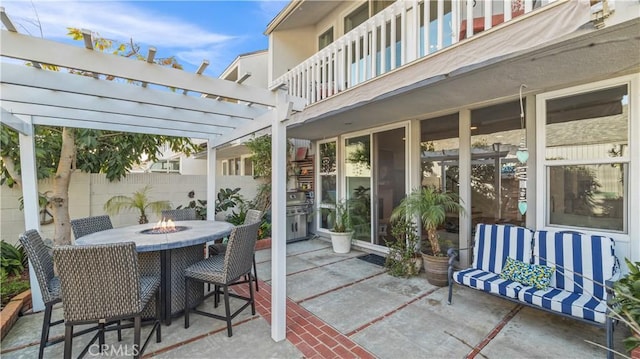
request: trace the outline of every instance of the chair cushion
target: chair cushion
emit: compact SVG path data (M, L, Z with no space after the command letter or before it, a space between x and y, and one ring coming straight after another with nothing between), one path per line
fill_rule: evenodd
M224 256L220 256L216 255L200 261L192 265L185 269L185 277L191 278L211 283L219 283L224 284L225 279L223 271L224 263Z
M155 293L159 289L160 283L160 279L155 276L144 276L140 278L141 302L143 309L151 299Z
M478 224L476 228L475 239L475 243L473 251L474 258L472 266L474 268L493 273L499 274L504 266L507 257L514 258L526 263L531 262L531 249L533 233L527 228L509 225L485 224Z
M557 268L551 280L550 286L576 293L589 293L600 299L606 300L607 294L604 283L612 278L617 271L617 261L614 251L614 243L611 238L602 236L562 231L557 232L544 230L535 232L534 243L533 264L552 265Z
M469 268L461 271L454 272L453 277L455 282L474 288L492 293L501 295L512 298L518 298L518 293L523 286L521 283L508 279L504 279L498 274L473 268Z
M549 287L551 278L554 272L555 268L541 265L530 264L508 257L507 258L505 265L500 274L500 278L516 281L523 284L525 286L533 286L539 289L545 289Z
M542 290L537 289L534 287L523 287L518 294L518 299L524 302L550 310L600 323L604 323L606 319L606 313L607 309L606 302L599 299L589 294L576 293L552 287Z

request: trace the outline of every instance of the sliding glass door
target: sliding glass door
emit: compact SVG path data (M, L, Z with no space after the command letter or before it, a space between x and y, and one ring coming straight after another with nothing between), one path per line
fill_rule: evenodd
M345 164L345 186L346 196L353 206L354 233L354 239L376 245L386 246L388 241L392 241L390 223L391 212L405 196L406 190L406 162L405 127L381 131L375 131L362 135L346 138L344 142Z

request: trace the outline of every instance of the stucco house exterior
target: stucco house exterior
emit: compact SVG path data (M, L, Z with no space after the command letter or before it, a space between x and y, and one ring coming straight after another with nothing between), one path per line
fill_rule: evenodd
M293 115L287 126L287 136L310 140L315 159L315 232L328 237L329 220L326 215L336 198L360 198L368 203L367 224L356 230L356 245L374 251L387 252L390 212L408 192L424 184L459 193L466 215L450 215L441 233L460 251L460 266L471 263L472 234L476 223L513 223L535 229L552 228L603 233L615 239L617 256L640 260L640 101L640 3L636 1L374 1L291 1L268 25L268 88L284 88L293 96L305 98L306 107Z

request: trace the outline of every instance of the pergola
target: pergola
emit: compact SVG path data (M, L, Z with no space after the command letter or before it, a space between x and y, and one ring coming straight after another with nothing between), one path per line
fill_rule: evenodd
M19 34L4 10L0 8L2 24L0 54L3 58L0 85L1 123L19 132L25 224L26 229L39 229L38 189L35 158L34 125L45 125L95 129L208 139L208 174L207 187L208 219L213 220L215 200L216 148L271 126L273 168L272 189L272 338L277 341L284 340L286 335L286 244L285 240L286 164L286 125L292 112L302 110L303 102L299 99L289 97L283 89L273 91L201 75L208 62L204 62L195 74L156 65L153 61L156 49L150 48L146 61L138 61L93 50L91 32L83 30L85 48ZM32 274L31 282L34 310L43 310L41 294ZM73 69L89 73L93 76L80 76L69 73L63 69ZM33 66L5 62L6 58L30 62ZM47 71L44 65L57 65L62 71Z

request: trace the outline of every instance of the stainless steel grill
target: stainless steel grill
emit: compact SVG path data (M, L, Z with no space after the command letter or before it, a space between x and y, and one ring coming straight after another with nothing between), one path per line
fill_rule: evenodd
M286 223L287 227L286 240L287 242L304 239L308 237L307 228L307 217L311 210L311 206L308 200L305 192L301 191L287 193L286 212Z

